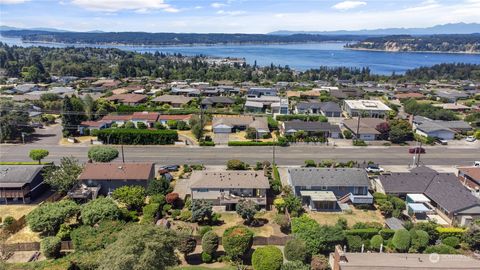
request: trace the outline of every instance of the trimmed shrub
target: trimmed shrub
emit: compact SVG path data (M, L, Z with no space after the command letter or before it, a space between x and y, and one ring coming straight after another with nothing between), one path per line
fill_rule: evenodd
M252 256L252 264L255 270L280 270L283 264L283 256L282 252L279 248L275 246L267 245L268 246L259 247L255 250Z
M143 145L157 145L174 144L174 142L178 140L178 135L177 131L171 130L158 130L132 129L124 128L114 129L108 128L110 129L105 129L99 130L97 135L98 139L104 142L108 142L110 144L120 144Z
M82 206L81 215L82 222L87 225L93 226L95 224L104 220L114 220L120 218L120 210L116 203L110 198L100 197L87 203Z
M230 141L228 142L228 146L275 146L286 146L284 142L281 142L280 140L276 142L274 141Z
M118 157L119 153L119 152L116 148L107 146L94 146L89 149L88 154L88 158L96 162L109 162L113 160Z
M204 263L208 263L212 262L213 258L213 256L212 255L205 252L202 252L201 254L201 258Z
M178 236L178 243L177 247L178 251L182 253L186 259L188 254L193 252L195 249L197 244L196 240L193 236L188 233L180 233Z
M372 237L370 241L370 247L375 250L378 251L380 250L381 245L382 245L384 240L381 235L376 235Z
M73 229L72 228L70 225L63 223L65 224L61 224L60 228L56 235L56 237L60 238L62 240L66 240L70 239L70 234Z
M296 115L290 114L292 115L278 115L276 116L276 120L281 121L301 120L304 121L314 121L327 122L328 120L325 116L321 115L310 115L294 114Z
M214 257L219 245L219 237L212 231L208 231L203 235L201 245L202 243L202 249L203 253L207 253L208 254L212 257Z
M203 237L207 232L212 231L212 227L210 226L201 226L198 232L198 235L201 237Z
M373 193L374 201L377 202L381 200L385 200L387 199L387 195L383 193L378 192L374 192L376 193Z
M411 239L410 234L407 230L403 229L401 229L396 231L393 237L392 242L392 243L396 250L400 252L406 252L409 250L410 246Z
M285 214L276 214L274 218L274 223L278 224L280 226L280 230L284 233L289 233L291 228L290 220L288 218Z
M224 233L222 239L222 244L224 248L227 255L234 259L240 258L249 251L253 243L253 232L244 226L235 226L227 229Z
M452 237L462 238L466 232L466 229L453 227L437 227L436 230L438 233L440 239L443 239L448 237Z
M50 259L54 259L58 257L59 257L61 248L61 239L57 237L46 237L41 241L40 245L41 247L41 251L46 258Z
M3 227L5 231L12 233L14 229L13 226L15 222L15 218L14 218L11 216L6 216L3 221ZM1 218L0 221L1 223Z
M247 170L249 166L245 163L239 160L229 160L227 163L227 170Z
M308 256L306 244L303 240L297 239L292 239L288 241L287 241L284 248L285 258L290 261L299 261L304 262L308 260L307 256Z
M345 230L345 234L348 236L349 235L362 237L360 238L364 239L371 239L373 236L378 234L379 230L375 228L367 228L363 229L355 229Z
M37 232L44 233L50 235L56 234L61 224L68 218L78 213L79 209L78 205L74 202L70 200L63 200L53 203L45 203L36 208L29 213L26 218L28 226L30 227L32 231Z
M361 237L357 235L347 235L346 237L349 249L351 250L349 251L360 251L363 243Z
M458 252L453 247L443 244L438 244L440 245L435 245L427 247L424 252L425 253L429 254L433 253L442 254L457 254Z
M112 198L124 204L130 210L140 210L143 206L145 202L145 197L146 195L145 188L141 186L122 186L122 187L115 189L112 194Z
M107 221L100 222L98 226L93 227L86 225L81 226L73 230L70 234L71 239L76 251L84 251L88 252L103 249L109 244L113 243L126 225L122 222L118 221Z
M421 252L422 251L428 246L429 242L429 236L427 232L422 230L418 230L412 229L411 231L410 229L411 243L411 248L417 252Z
M450 237L447 237L442 240L442 244L444 244L450 246L454 248L457 248L460 243L460 239L456 237L452 236L448 236Z
M170 204L175 204L179 198L179 194L177 193L170 193L165 196L165 198L167 203Z
M317 165L314 160L305 160L305 167L316 167Z

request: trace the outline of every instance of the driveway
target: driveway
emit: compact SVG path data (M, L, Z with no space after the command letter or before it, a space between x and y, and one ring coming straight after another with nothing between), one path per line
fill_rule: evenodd
M58 145L59 142L62 136L62 128L61 124L56 124L49 126L44 126L46 127L40 129L36 128L34 133L26 139L26 143L29 144L37 144L41 146L46 145Z
M228 145L229 138L229 134L226 134L218 133L213 135L213 140L215 144L216 145Z

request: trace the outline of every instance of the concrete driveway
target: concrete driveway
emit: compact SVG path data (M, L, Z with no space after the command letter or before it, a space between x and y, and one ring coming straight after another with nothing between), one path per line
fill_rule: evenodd
M213 135L213 140L215 144L216 145L228 145L229 138L229 134L226 134L218 133Z

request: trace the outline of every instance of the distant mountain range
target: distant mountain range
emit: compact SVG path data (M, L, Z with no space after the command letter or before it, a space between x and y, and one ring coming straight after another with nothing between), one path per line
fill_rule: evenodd
M447 34L465 34L480 33L480 23L450 23L452 24L435 25L437 26L422 28L396 28L374 29L355 30L349 31L350 30L327 31L295 31L281 30L269 33L267 34L276 35L286 35L301 34L324 35L355 35L370 36L399 35L424 35Z
M74 32L76 31L72 31L54 28L46 28L42 27L30 28L23 28L0 25L0 31L5 31L24 30L38 31L53 32L59 33L66 32ZM97 30L92 30L94 31L90 31L87 33L103 33L103 31Z

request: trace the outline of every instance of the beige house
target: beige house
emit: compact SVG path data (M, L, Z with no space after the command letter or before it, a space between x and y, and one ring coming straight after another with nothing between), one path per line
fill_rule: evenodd
M213 205L221 206L225 206L227 210L235 210L237 203L242 200L252 200L261 207L265 207L267 203L266 192L270 187L268 179L262 171L194 171L191 176L190 180L191 184L190 189L190 194L193 200L197 200L201 199L211 201Z

